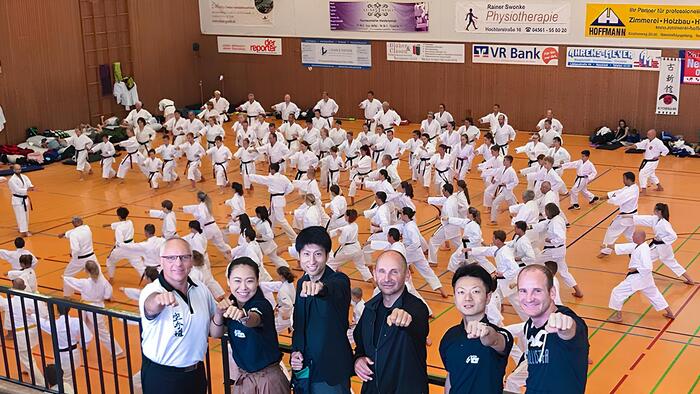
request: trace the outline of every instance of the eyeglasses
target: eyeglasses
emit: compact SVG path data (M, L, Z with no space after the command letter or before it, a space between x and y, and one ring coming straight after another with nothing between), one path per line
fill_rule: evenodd
M181 262L186 263L191 261L192 260L192 256L191 254L188 254L184 255L170 255L160 256L161 258L162 259L169 263L174 263L179 259Z

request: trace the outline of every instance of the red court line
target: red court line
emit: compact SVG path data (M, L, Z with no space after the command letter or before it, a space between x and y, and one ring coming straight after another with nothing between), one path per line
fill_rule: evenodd
M630 371L634 370L634 369L643 358L645 357L646 353L642 353L633 364L629 369Z
M652 341L646 349L646 350L650 350L658 340L660 336L664 334L668 328L673 322L675 320L669 320L660 331L657 335ZM696 287L692 294L686 300L676 312L676 318L681 312L688 304L694 297L700 289L700 287Z
M618 382L613 388L610 392L610 394L612 394L616 392L629 375L625 374Z

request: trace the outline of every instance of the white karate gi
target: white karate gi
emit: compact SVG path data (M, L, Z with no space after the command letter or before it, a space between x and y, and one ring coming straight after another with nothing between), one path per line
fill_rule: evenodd
M243 185L244 189L250 189L251 184L249 176L251 174L256 174L256 169L255 162L259 155L257 150L249 146L247 150L241 146L232 157L239 160L240 164L240 171L243 181ZM281 148L285 147L279 142L275 145L280 145ZM269 143L262 147L269 147Z
M571 205L578 204L579 192L583 194L586 199L590 202L595 196L594 194L587 190L587 186L597 175L597 171L593 163L588 159L585 163L581 160L576 160L576 161L564 163L562 165L562 169L576 169L576 178L570 192Z
M156 135L156 131L152 127L147 124L142 129L139 125L134 128L134 133L138 142L140 147L139 149L141 153L145 156L147 156L147 152L150 148L153 141Z
M364 116L365 122L369 127L371 132L374 133L376 129L375 115L383 109L381 101L373 97L372 102L367 99L363 100L359 105L360 108L364 110Z
M93 248L93 243L92 232L88 225L84 224L67 231L64 237L70 241L71 258L63 274L64 278L73 277L84 269L86 261L94 261L99 264ZM73 289L64 283L64 296L68 297L73 294Z
M447 123L455 121L452 115L447 111L439 112L439 111L434 113L435 120L439 123L441 128L444 129L447 127Z
M231 248L227 243L223 234L216 223L214 218L204 202L201 202L196 205L189 205L183 206L183 212L190 214L200 223L204 236L215 245L218 250L226 256L230 252Z
M430 239L429 244L429 261L434 264L437 263L437 249L443 243L448 240L457 248L461 245L460 236L460 227L449 222L449 218L455 218L459 217L459 203L456 196L452 195L446 198L444 197L428 197L428 204L432 205L441 206L441 225Z
M553 261L557 263L558 269L558 273L562 278L566 285L573 288L577 283L574 277L569 271L566 261L566 236L566 224L564 220L561 216L557 216L551 219L547 219L538 223L533 226L533 231L541 234L540 236L545 238L544 249L540 255L536 258L536 263L543 264L547 261Z
M215 146L215 138L219 136L225 139L225 132L223 128L218 124L210 125L212 124L207 123L204 128L200 130L199 134L204 137L207 143L207 149ZM252 141L250 143L257 141L258 140ZM197 138L197 135L194 136Z
M289 224L285 216L284 208L286 205L286 200L285 196L291 193L294 189L290 180L285 176L279 173L272 175L260 175L254 174L250 175L251 182L261 184L267 186L270 194L270 216L273 226L280 226L292 243L296 238L296 234Z
M537 157L541 154L547 155L549 150L548 146L543 143L538 141L536 144L534 141L529 141L526 145L519 147L515 148L515 153L525 153L528 158L528 167L532 167L533 165L537 165Z
M503 319L500 310L501 303L503 298L508 298L511 305L522 320L525 321L528 317L524 312L521 307L518 296L517 287L510 287L516 283L519 270L519 266L514 259L513 250L509 247L505 245L499 249L495 246L473 248L469 254L475 256L493 256L496 263L496 271L502 274L504 278L498 278L497 283L497 291L493 293L490 301L486 308L486 313L490 321L502 322Z
M102 169L102 178L107 179L114 177L116 173L112 167L112 165L115 161L114 156L116 152L113 144L109 141L105 142L101 142L93 146L89 151L93 153L99 151L101 156L100 165Z
M289 265L286 261L277 255L277 250L278 246L275 241L271 225L268 221L263 221L256 217L255 217L250 220L255 229L257 237L256 240L259 245L263 255L267 256L276 267L281 267L283 266L288 267Z
M193 266L190 272L189 276L192 280L197 281L204 283L211 293L214 298L218 299L224 295L225 293L223 289L219 283L214 278L210 269L208 265L206 264L200 266Z
M500 148L499 152L502 157L508 155L508 146L510 142L515 140L516 134L515 130L507 122L502 126L498 125L493 132L494 140L494 144Z
M160 267L160 250L165 242L164 238L155 236L151 236L140 242L122 243L117 245L119 248L123 248L129 253L138 255L143 257L143 263L142 267L136 269L142 277L146 267Z
M550 119L551 123L551 129L561 134L563 133L563 126L561 122L557 119L556 118L552 118ZM538 130L543 130L545 126L545 122L548 118L543 118L538 122L537 126L536 126Z
M187 161L186 170L187 178L188 180L197 182L201 180L202 176L200 169L201 165L201 159L206 153L204 149L196 139L193 143L186 142L178 146L179 150L185 153Z
M489 123L489 128L491 133L494 134L496 130L500 125L498 118L502 115L504 116L504 124L508 124L508 119L507 115L501 112L496 113L490 113L479 119L482 124Z
M497 187L493 196L484 194L490 200L484 205L492 208L491 210L490 217L492 222L496 222L497 220L501 203L505 201L509 207L517 203L516 199L513 192L519 181L518 177L512 166L511 166L498 171L494 178L494 183Z
M394 126L399 126L402 120L398 113L392 109L385 111L384 112L383 108L375 114L373 119L379 124L383 126L385 132L389 130L394 130Z
M26 298L23 307L20 296L15 296L9 295L11 301L4 297L0 297L0 308L7 317L6 321L8 325L5 329L10 330L10 326L15 328L16 336L14 340L5 340L8 345L15 347L19 356L19 363L22 371L30 375L30 383L32 371L37 385L44 386L44 381L43 372L41 367L41 363L37 363L33 356L32 351L35 347L39 345L39 333L37 327L37 312L34 308L34 303ZM31 366L28 358L32 357ZM10 317L10 302L12 315Z
M295 152L299 150L298 144L299 146L298 140L303 132L303 127L296 123L284 123L280 126L279 131L283 133L284 137L284 141L277 141L280 142L286 142L287 148L293 152Z
M346 140L347 136L347 132L343 129L338 127L333 127L329 132L329 136L332 140L334 144L334 146L339 146Z
M470 145L474 145L476 141L480 138L481 133L480 129L473 125L471 125L468 127L461 125L457 131L459 135L461 135L466 134L468 138L468 142Z
M29 189L34 187L30 179L25 174L13 174L8 180L8 186L11 196L11 203L15 217L19 232L22 233L28 232L29 224L29 211L33 208L29 197L28 196Z
M112 223L110 227L114 231L115 237L115 245L106 259L107 273L108 278L114 278L116 264L121 260L126 259L137 271L142 276L144 269L142 256L119 246L121 245L130 243L134 241L134 227L131 220L125 220Z
M641 226L652 227L654 231L654 240L649 244L651 261L658 259L672 271L675 275L679 277L685 274L686 270L683 266L679 264L675 257L672 244L679 238L670 223L666 219L660 218L655 215L633 215L634 225Z
M333 98L329 98L326 100L322 99L318 101L316 105L314 106L313 110L319 109L323 118L327 120L328 125L328 129L330 129L334 123L334 119L333 116L338 113L339 107Z
M413 265L434 291L442 287L442 284L423 254L420 231L417 226L414 220L404 223L401 227L402 241L406 249L406 259L408 264Z
M139 150L140 146L135 135L114 145L120 146L126 149L126 154L121 161L116 174L117 178L124 179L128 171L133 168L134 162L141 169L144 157Z
M634 221L633 216L637 213L639 197L639 187L635 184L613 191L608 192L608 204L619 206L619 212L607 229L603 241L603 247L600 253L608 255L612 253L612 249L609 248L617 239L620 235L624 234L627 239L631 241L634 230Z
M545 128L540 129L539 133L541 143L542 143L549 148L553 147L554 138L558 136L561 140L561 132L556 130L553 125L551 129L543 129Z
M36 257L28 250L24 248L19 248L15 250L10 250L0 249L0 260L4 260L8 262L13 270L21 270L22 268L19 263L19 258L24 255L32 255L32 268L36 267L38 261Z
M424 187L429 188L431 183L433 158L436 154L439 157L436 153L435 145L431 142L428 143L418 148L414 154L415 172L416 178L420 181L422 177ZM442 166L449 165L444 159L448 156L446 154L441 162ZM441 178L438 182L442 182Z
M354 197L356 195L358 186L362 186L366 177L371 173L372 169L372 164L373 162L370 156L362 156L353 164L354 168L352 171L350 180L351 180L348 193L349 197Z
M77 171L86 172L90 170L90 165L88 161L88 152L92 147L93 143L89 136L85 134L81 134L80 136L75 136L64 139L69 146L73 146L75 150L75 154L74 158L76 162L76 167Z
M156 154L159 154L162 158L163 165L162 172L162 177L165 182L171 182L176 180L179 178L176 172L176 164L175 160L178 154L177 150L175 145L171 144L164 144L159 146L155 150Z
M644 149L644 157L640 166L639 177L639 184L642 189L646 189L648 181L650 181L652 185L658 185L660 181L656 174L656 169L658 166L660 156L666 156L669 152L669 150L660 139L656 138L652 140L645 139L635 144L635 149Z
M251 101L247 101L238 107L239 110L246 112L249 124L254 119L260 114L265 114L265 111L262 105L258 101L255 100Z
M211 156L213 175L216 180L216 185L221 187L228 185L229 182L227 174L227 170L229 162L233 157L233 156L229 148L222 144L221 147L213 146L206 151L206 154Z
M186 138L185 139L185 135L189 130L190 121L186 118L181 117L177 118L173 117L173 118L166 122L164 126L167 130L171 132L175 140L171 141L171 143L176 146L184 142ZM201 128L192 133L195 135ZM194 119L198 122L201 123L198 119ZM203 129L203 123L202 126Z
M153 218L157 218L163 220L162 227L162 235L166 240L172 238L177 237L176 218L176 214L173 212L166 212L162 210L158 210L151 209L149 212L149 216Z
M482 232L479 223L471 220L458 217L451 217L447 220L450 224L460 226L462 230L461 244L457 249L450 257L447 269L450 271L455 272L461 265L469 263L477 263L492 274L496 269L494 265L483 256L475 256L471 254L465 255L464 247L473 248L482 247Z
M71 277L64 277L65 285L70 287L75 291L81 292L81 300L93 306L104 307L104 301L112 298L112 285L99 273L99 277L95 280L88 278L79 279ZM100 341L110 354L112 353L112 339L114 343L114 354L117 356L121 355L123 351L116 338L113 338L113 332L108 329L106 314L94 314L83 311L83 320L91 330L94 330L94 318L97 322L98 332L93 334L98 336Z
M143 166L146 170L148 174L147 176L147 180L151 188L156 189L159 187L158 181L162 178L161 172L163 167L163 161L157 157L152 159L149 157L144 160Z
M69 316L67 326L65 316L58 316L55 321L55 331L63 374L63 383L65 392L68 394L74 393L73 382L73 370L78 370L82 365L81 351L78 347L81 342L81 330L84 336L83 340L86 347L89 345L93 338L91 331L85 322L82 323L82 331L79 318L71 316ZM50 321L44 318L40 318L40 326L41 330L48 334L52 334Z
M344 168L344 164L341 156L336 154L335 158L332 154L324 157L320 160L320 165L322 170L321 175L321 185L325 186L325 188L329 190L332 185L338 185L340 178L340 171Z
M615 253L619 255L626 254L630 254L631 256L628 266L629 269L638 271L635 273L628 273L624 280L613 289L610 297L609 308L617 311L621 311L624 303L629 297L638 291L642 293L649 301L656 311L667 309L669 305L655 283L652 270L653 269L650 249L648 245L644 243L638 245L634 243L615 244Z
M124 120L128 124L132 126L136 125L139 118L144 118L147 124L152 116L149 111L143 108L139 110L138 111L136 108L132 109Z
M299 107L295 103L291 102L281 102L273 106L274 111L280 112L281 118L284 122L287 122L290 114L293 114L295 119L299 118L300 111Z
M270 163L275 163L279 164L279 173L283 175L286 171L286 159L292 152L284 142L278 140L273 147L268 143L258 148L257 147L257 151L262 154L266 155Z

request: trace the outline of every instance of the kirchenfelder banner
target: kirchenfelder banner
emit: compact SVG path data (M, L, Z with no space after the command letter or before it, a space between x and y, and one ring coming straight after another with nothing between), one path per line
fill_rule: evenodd
M597 3L588 3L586 9L585 36L597 38L625 38L679 40L700 40L700 5L627 4Z

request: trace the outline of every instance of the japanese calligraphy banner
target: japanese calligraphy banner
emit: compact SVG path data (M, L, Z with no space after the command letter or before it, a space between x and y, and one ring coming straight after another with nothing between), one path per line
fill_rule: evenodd
M687 84L700 84L700 51L696 50L681 50L679 56L682 60L683 66L681 70L682 74L682 83Z
M662 57L660 66L659 75L656 110L656 114L661 115L678 115L680 82L681 78L681 59L677 58L670 58Z

